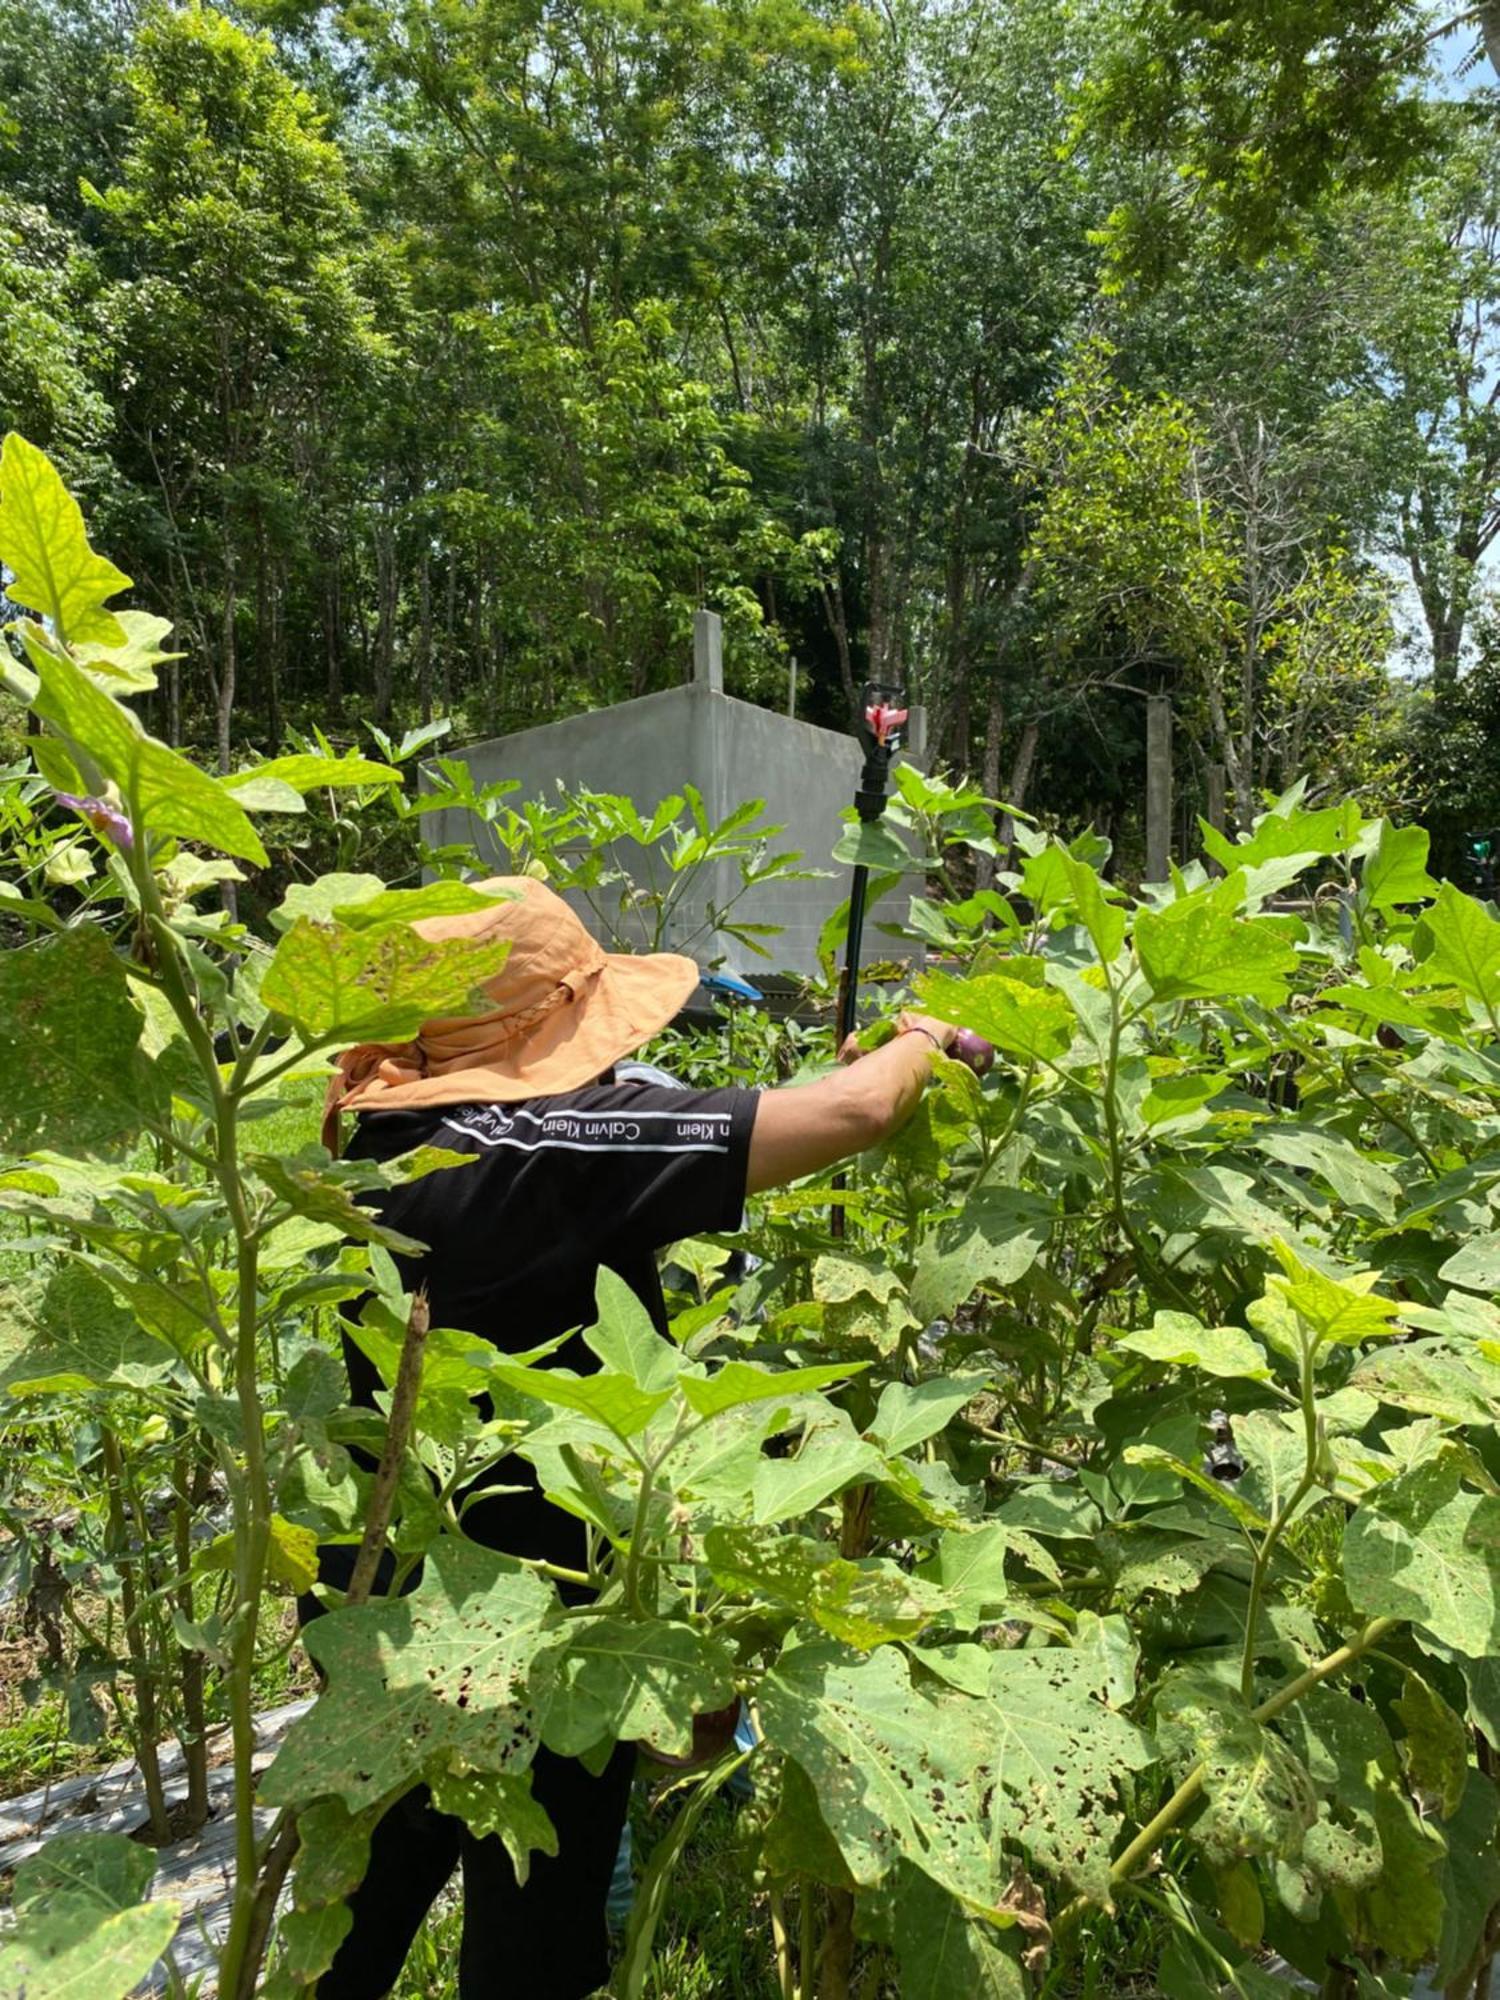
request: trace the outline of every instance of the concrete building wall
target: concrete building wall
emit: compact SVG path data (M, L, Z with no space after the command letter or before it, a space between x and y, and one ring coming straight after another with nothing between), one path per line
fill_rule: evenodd
M784 827L773 845L802 852L805 866L833 871L822 879L769 884L746 895L734 913L748 921L783 925L783 935L764 941L770 957L762 960L704 929L706 895L682 907L667 943L708 965L721 960L753 979L756 969L811 973L817 967L817 937L831 909L848 891L848 869L831 862L844 808L852 802L862 759L854 739L747 704L698 682L456 751L481 785L507 778L520 781L511 803L555 797L558 783L629 795L643 814L688 782L697 786L715 823L748 798L766 800L765 822ZM439 843L475 840L479 865L497 865L495 849L484 850L485 830L464 812L433 813L426 837ZM903 886L871 912L865 960L897 950L873 926L904 917L910 890ZM721 864L711 894L722 906L739 878L732 864ZM594 931L601 927L581 897L574 903Z

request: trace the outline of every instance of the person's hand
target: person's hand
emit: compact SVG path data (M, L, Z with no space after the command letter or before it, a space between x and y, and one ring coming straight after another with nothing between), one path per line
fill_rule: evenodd
M947 1053L959 1031L954 1025L924 1014L904 1010L897 1018L897 1034L915 1030L930 1037L940 1050Z

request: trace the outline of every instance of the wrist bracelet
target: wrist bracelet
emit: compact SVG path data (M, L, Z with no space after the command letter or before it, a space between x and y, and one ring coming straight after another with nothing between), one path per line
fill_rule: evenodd
M942 1045L932 1031L922 1026L911 1025L899 1031L904 1035L915 1033L924 1035L930 1041L937 1052L944 1053Z

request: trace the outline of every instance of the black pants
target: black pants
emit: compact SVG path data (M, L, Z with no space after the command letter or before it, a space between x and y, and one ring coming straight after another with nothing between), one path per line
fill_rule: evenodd
M585 2000L608 1979L606 1901L627 1810L636 1750L621 1744L600 1778L591 1777L580 1762L539 1750L533 1769L533 1794L550 1816L560 1843L556 1858L533 1852L526 1886L518 1888L511 1858L498 1836L475 1838L459 1819L435 1811L423 1786L389 1809L374 1833L369 1869L350 1902L354 1924L316 1990L320 2000L377 2000L394 1986L422 1920L458 1864L462 1865L463 1921L458 1974L459 2000Z

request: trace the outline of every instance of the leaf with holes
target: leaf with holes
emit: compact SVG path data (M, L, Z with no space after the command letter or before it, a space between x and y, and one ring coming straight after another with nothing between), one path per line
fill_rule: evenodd
M531 1851L555 1858L559 1851L557 1832L545 1810L532 1795L532 1773L449 1771L437 1773L432 1782L433 1807L461 1819L479 1839L498 1835L511 1857L518 1885L524 1886L528 1877Z
M1125 1774L1146 1767L1155 1755L1148 1736L1105 1703L1104 1692L1121 1664L1100 1650L1079 1651L1049 1647L998 1652L990 1663L987 1702L994 1779L990 1808L992 1840L1003 1838L1025 1850L1034 1864L1101 1902L1107 1902L1110 1853L1122 1819L1118 1789Z
M468 1542L440 1536L426 1556L421 1583L411 1595L335 1611L307 1626L305 1643L328 1679L312 1710L294 1724L260 1788L266 1804L295 1805L332 1794L353 1813L440 1770L521 1771L529 1767L538 1743L539 1711L545 1707L568 1632L551 1588L517 1563Z
M985 1811L990 1751L988 1704L948 1688L917 1686L899 1649L891 1645L862 1656L828 1641L785 1651L760 1686L759 1719L768 1744L798 1764L817 1796L820 1813L854 1881L863 1888L878 1885L903 1858L979 1909L993 1906L997 1895Z
M1408 1619L1470 1659L1482 1659L1500 1650L1500 1498L1467 1490L1462 1484L1466 1460L1450 1447L1377 1488L1347 1524L1343 1545L1343 1574L1351 1600L1364 1613Z
M1318 1798L1307 1770L1290 1746L1270 1728L1256 1721L1240 1697L1202 1668L1171 1670L1158 1688L1154 1716L1158 1742L1181 1776L1201 1762L1206 1806L1193 1831L1211 1863L1220 1868L1244 1857L1275 1856L1295 1861L1318 1814Z
M426 940L406 924L360 928L302 918L284 933L262 982L260 996L266 1008L287 1018L308 1040L399 1040L414 1034L429 1019L482 1012L487 1004L478 990L501 969L509 950L508 941Z
M121 1305L103 1283L76 1260L58 1267L44 1285L33 1283L0 1289L0 1395L80 1393L99 1388L139 1390L158 1382L173 1369L175 1357L171 1350L140 1327L134 1314Z
M86 925L36 944L0 951L0 1150L15 1154L55 1147L76 1155L132 1138L146 1121L166 1118L167 1096L160 1074L140 1049L143 1019L130 997L123 963L99 929Z
M692 1750L694 1715L723 1708L734 1695L734 1660L718 1642L679 1623L606 1616L573 1622L543 1720L543 1738L549 1748L565 1756L577 1756L606 1738L642 1743L669 1756L684 1756Z
M1069 1000L1055 988L1031 984L996 971L961 980L945 975L931 974L918 981L918 1005L936 1017L978 1033L1006 1055L1026 1060L1055 1061L1066 1054L1072 1042L1076 1022Z
M179 1907L170 1900L143 1901L156 1871L156 1855L120 1833L63 1833L52 1836L40 1852L18 1866L13 1891L14 1927L5 1934L0 1960L0 2000L123 2000L147 1975L175 1933Z

